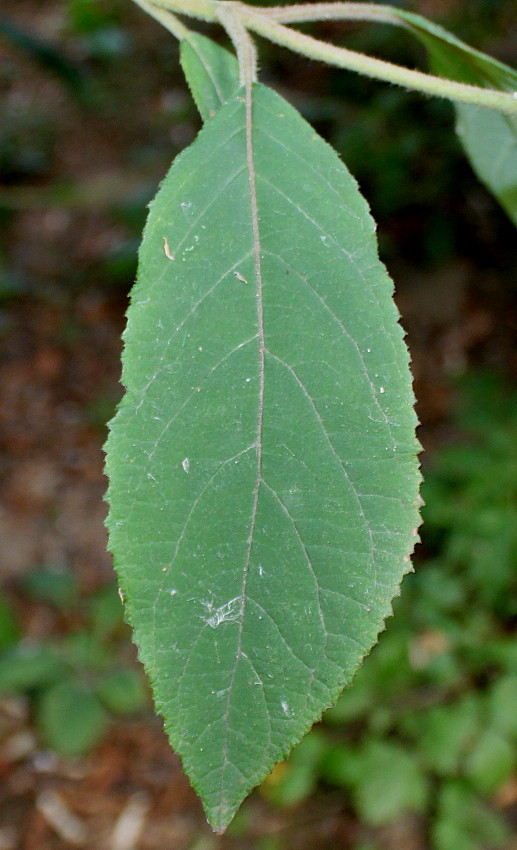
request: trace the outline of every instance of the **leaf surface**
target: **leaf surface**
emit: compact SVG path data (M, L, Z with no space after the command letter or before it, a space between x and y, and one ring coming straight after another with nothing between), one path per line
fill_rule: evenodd
M190 32L188 39L182 40L180 44L180 54L181 64L191 91L203 121L214 115L225 102L235 95L240 86L238 61L235 56L208 38L197 33Z
M517 225L517 117L494 110L462 104L455 104L457 120L456 131L474 170L480 179L498 200L513 222ZM424 17L398 9L391 9L404 24L428 49L432 70L439 75L461 82L511 92L517 92L517 71L485 54L472 48L441 27L428 21Z
M352 177L332 150L285 100L258 84L246 99L243 89L206 123L195 142L177 158L151 207L140 255L139 277L128 314L123 375L127 392L111 427L107 450L110 540L140 655L152 682L158 710L215 830L223 831L244 798L332 704L375 641L409 561L418 526L417 446L408 358L387 272L377 257L374 223Z

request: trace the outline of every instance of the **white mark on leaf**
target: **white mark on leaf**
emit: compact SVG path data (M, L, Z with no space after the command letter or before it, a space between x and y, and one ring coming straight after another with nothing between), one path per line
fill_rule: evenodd
M190 462L188 457L185 457L182 461L182 467L185 473L187 473L189 472Z
M171 253L169 246L168 241L166 236L163 236L163 248L165 255L170 261L174 261L175 260L175 256Z
M223 623L228 622L239 622L240 606L241 601L240 597L235 597L217 608L214 608L212 601L208 602L204 601L201 602L202 606L206 609L208 616L205 621L207 625L214 629Z

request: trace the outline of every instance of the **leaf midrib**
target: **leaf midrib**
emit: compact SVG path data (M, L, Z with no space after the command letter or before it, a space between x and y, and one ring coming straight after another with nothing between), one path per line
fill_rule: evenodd
M239 661L243 655L242 640L246 602L246 592L250 561L257 515L260 487L262 480L262 439L265 381L265 344L262 271L260 238L253 142L253 84L249 78L245 85L245 132L246 154L250 199L256 294L256 303L258 346L258 372L259 382L257 408L256 443L256 480L253 495L253 500L241 588L236 655L229 685L224 716L225 740L223 748L223 759L221 773L220 797L221 805L224 797L224 785L226 769L228 764L229 726L228 722L234 681Z

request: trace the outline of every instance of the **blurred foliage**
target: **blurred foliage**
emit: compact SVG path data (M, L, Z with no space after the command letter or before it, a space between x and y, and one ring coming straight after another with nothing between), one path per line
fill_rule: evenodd
M275 806L298 806L316 790L342 791L345 804L365 824L355 850L376 850L376 828L413 811L426 820L433 850L477 850L504 845L508 829L497 802L517 767L517 396L491 375L468 377L460 387L455 441L435 454L426 471L423 539L415 574L408 577L385 634L338 703L264 783L260 793ZM51 45L3 20L0 35L34 61L35 73L51 73L73 97L61 105L67 121L81 121L92 135L97 120L123 172L116 186L61 173L58 152L63 130L57 117L29 98L5 99L0 109L0 224L4 229L0 262L0 300L16 298L28 288L19 259L26 251L11 252L10 226L16 214L29 209L101 209L120 235L74 278L63 265L59 285L130 288L134 280L138 239L156 183L174 154L190 140L198 121L180 75L175 41L124 0L66 0L58 5L63 28ZM499 274L506 287L516 286L515 232L471 173L454 136L452 106L348 73L309 62L260 41L262 79L280 89L338 150L359 182L377 220L384 260L436 265L466 256ZM113 586L85 596L70 573L44 569L28 574L14 593L0 598L0 692L24 694L30 702L42 744L68 756L80 756L96 743L113 716L140 710L147 704L143 678L127 657L129 636ZM400 4L433 17L467 41L515 65L515 49L509 36L516 0L472 0L468 3L424 4L415 1ZM423 52L407 34L391 27L325 23L301 28L321 37L405 65L424 67ZM34 639L24 636L23 604L51 609L58 625L50 637ZM113 400L102 398L86 411L90 422L103 424ZM18 70L10 60L0 70L0 85L7 91ZM271 836L258 839L261 850L281 850L281 839ZM41 272L30 292L43 292L46 272Z
M69 0L66 4L66 12L69 32L76 37L83 53L93 59L108 62L127 54L131 48L131 39L129 35L121 25L123 18L122 4L115 2L108 3L97 0Z
M64 757L78 757L88 752L98 741L109 725L111 715L125 715L140 711L147 705L147 694L142 673L127 660L128 631L122 621L122 605L115 587L111 584L88 596L83 597L72 574L46 569L27 574L22 581L19 590L23 598L51 608L61 618L60 631L54 636L38 640L23 637L13 608L4 598L0 602L0 694L20 693L30 699L41 743Z
M83 104L88 104L91 94L87 78L79 68L55 46L37 37L16 25L13 21L0 16L0 39L4 39L12 44L27 54L44 68L58 77Z
M54 153L56 138L51 119L43 110L36 110L33 106L23 108L2 104L0 110L0 172L2 176L2 183L9 184L30 180L44 175L49 169Z
M422 561L404 583L402 598L396 601L394 615L380 641L336 706L326 713L322 725L309 734L286 762L278 765L262 786L263 797L279 807L299 804L319 786L340 787L361 822L371 828L395 821L410 811L429 817L433 850L477 850L504 845L509 832L504 818L496 809L494 798L515 776L517 765L517 527L517 398L496 375L476 374L465 378L459 386L455 441L436 453L426 473Z
M112 223L120 229L119 242L111 245L96 270L96 279L108 288L129 289L134 280L138 241L148 202L173 156L193 139L198 120L179 68L175 40L124 0L66 0L59 7L60 26L51 49L70 62L89 87L90 98L80 102L81 121L104 124L123 165L120 185L95 186L55 172L60 142L58 120L28 100L26 105L7 102L0 112L0 214L29 208L108 209ZM383 260L394 265L401 260L428 266L446 263L463 256L496 269L510 282L517 279L517 260L510 223L475 178L460 149L453 130L453 108L448 102L423 97L352 73L305 61L262 40L260 46L262 78L286 94L320 133L334 145L358 181L377 221ZM473 0L468 4L426 4L411 0L400 4L434 18L468 41L514 64L516 52L509 37L515 0ZM316 36L411 67L425 68L425 53L413 38L397 27L357 23L325 23L301 26ZM24 291L7 252L0 284L2 297L15 297ZM41 64L32 34L24 31L25 41L8 36L4 36ZM16 68L9 62L0 74L0 86ZM64 277L63 286L73 286L73 275ZM211 27L210 33L221 39L220 28Z

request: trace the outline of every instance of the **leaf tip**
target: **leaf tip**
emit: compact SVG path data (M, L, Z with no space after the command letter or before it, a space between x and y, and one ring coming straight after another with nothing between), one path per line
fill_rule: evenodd
M221 836L224 834L231 823L244 799L244 795L237 805L229 805L225 802L212 806L205 805L205 813L208 821L212 829L216 835Z

